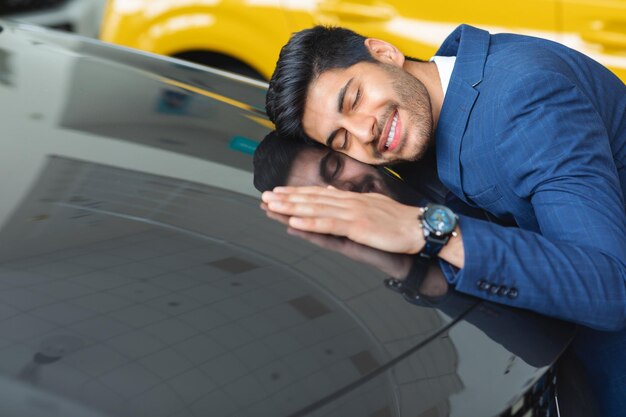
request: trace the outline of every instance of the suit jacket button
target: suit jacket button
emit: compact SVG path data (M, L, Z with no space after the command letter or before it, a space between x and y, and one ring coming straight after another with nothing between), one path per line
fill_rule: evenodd
M497 295L500 289L500 286L496 285L492 285L489 291L491 295Z
M517 298L518 294L518 290L515 288L511 288L509 291L508 296L509 298L513 299Z
M489 290L491 286L487 281L481 280L477 283L479 288L480 289L484 291L488 291Z
M501 286L498 291L498 295L501 296L506 296L508 295L510 290L505 286Z

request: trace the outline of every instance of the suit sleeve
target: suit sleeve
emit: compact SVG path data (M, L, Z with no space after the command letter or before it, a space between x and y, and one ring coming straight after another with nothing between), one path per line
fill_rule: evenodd
M623 197L610 145L609 134L626 135L626 132L609 132L590 100L566 78L549 72L522 79L501 96L501 124L495 132L507 132L495 136L495 149L498 160L500 186L507 187L518 197L530 202L538 224L539 232L506 227L467 217L459 218L465 253L465 267L459 272L442 262L447 278L460 291L493 301L524 308L598 329L617 330L626 327L626 218Z

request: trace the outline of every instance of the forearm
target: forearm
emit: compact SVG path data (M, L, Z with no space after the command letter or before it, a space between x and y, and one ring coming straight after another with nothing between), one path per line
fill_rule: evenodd
M620 254L608 254L597 248L570 243L554 241L536 233L516 228L507 228L475 219L461 217L460 225L463 232L465 261L462 269L453 272L449 267L446 272L447 280L456 285L457 290L489 300L517 307L526 308L537 312L601 329L618 329L626 325L626 267Z

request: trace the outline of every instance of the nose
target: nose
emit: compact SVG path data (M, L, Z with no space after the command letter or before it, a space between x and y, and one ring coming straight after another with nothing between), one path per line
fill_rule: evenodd
M374 116L363 114L354 113L345 118L345 129L356 139L362 144L368 144L375 140L376 120Z

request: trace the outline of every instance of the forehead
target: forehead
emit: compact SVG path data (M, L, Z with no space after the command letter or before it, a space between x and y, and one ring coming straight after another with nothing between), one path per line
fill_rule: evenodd
M299 153L294 160L291 166L288 176L286 185L291 186L306 186L315 185L322 186L327 185L321 177L320 174L320 162L328 151L319 149L308 149Z
M323 102L335 100L339 91L351 77L354 71L351 71L352 67L342 69L336 69L328 70L322 73L309 84L306 95L304 117L306 117L308 111L315 110L314 105ZM333 106L332 110L336 110L336 106Z
M327 70L323 72L316 78L311 81L308 87L306 101L307 103L316 96L325 96L321 91L327 92L334 89L336 95L349 79L353 78L366 78L386 73L378 62L363 61L349 67L343 68L336 68ZM328 97L336 100L336 97Z
M338 96L340 91L346 84L357 72L354 68L361 64L356 64L351 67L339 69L333 69L325 71L321 74L309 84L307 91L302 120L303 129L310 137L319 142L324 143L325 137L332 128L335 123L338 116Z

